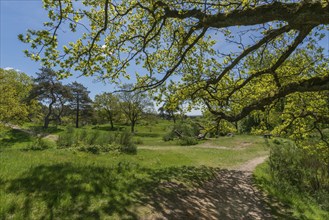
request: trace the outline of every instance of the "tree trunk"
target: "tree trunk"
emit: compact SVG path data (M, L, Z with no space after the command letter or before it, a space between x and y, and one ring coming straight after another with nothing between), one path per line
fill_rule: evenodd
M76 117L76 128L80 127L79 126L79 94L77 94L77 102Z
M109 118L111 129L111 130L115 130L114 129L113 116L111 112L107 112L109 113Z
M235 126L237 133L239 133L239 129L238 122L237 120L234 124L235 124Z
M110 119L111 130L114 130L114 126L113 121L114 120Z
M134 133L135 131L134 127L135 129L135 121L132 121L131 124L131 133Z
M49 116L46 116L44 120L44 127L43 125L44 129L47 129L49 126L50 119L49 121Z
M172 118L175 125L176 122L176 118L174 114L173 113Z
M220 121L217 121L216 128L216 138L220 136Z
M57 100L53 98L51 102L48 107L48 112L46 116L45 115L44 124L44 129L47 129L49 126L50 119L49 119L52 113L52 106L56 101Z

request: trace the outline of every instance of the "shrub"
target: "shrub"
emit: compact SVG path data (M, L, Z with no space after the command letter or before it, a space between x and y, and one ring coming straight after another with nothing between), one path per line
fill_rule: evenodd
M162 141L166 141L165 142L174 140L175 136L172 132L165 134L165 137L164 135L162 139L164 140Z
M102 152L106 152L115 151L119 150L119 147L116 145L110 144L104 145L100 145L94 144L96 145L81 145L81 146L77 148L77 150L85 152L89 152L94 154L98 154Z
M138 138L133 142L136 144L143 144L143 140L139 138Z
M57 142L57 145L62 148L70 147L76 143L76 133L74 129L75 128L70 127L68 128L67 128L66 132L59 135Z
M192 137L182 137L179 142L180 145L185 146L195 145L198 144L198 140L196 138Z
M283 182L283 181L299 189L299 190L316 191L322 188L329 188L329 178L327 170L327 163L321 159L322 154L320 152L316 152L316 145L312 146L312 151L298 146L294 143L290 141L272 141L276 144L271 145L269 163L271 170L272 175Z
M274 139L273 142L274 144L279 145L281 144L281 141L278 139Z
M43 150L51 148L54 148L55 146L55 144L51 141L45 139L39 138L38 137L35 141L30 144L27 148L27 150Z
M90 131L90 133L89 131L85 141L84 142L90 145L96 144L96 142L100 135L100 132L98 131L94 132L96 131Z
M120 152L128 154L135 154L137 153L137 149L136 145L132 144L133 145L121 145L119 149Z
M86 152L89 152L94 154L98 154L100 151L100 146L98 145L83 145L79 147L78 150Z
M58 147L62 148L71 147L76 147L80 151L88 152L92 153L97 154L101 152L106 152L120 150L118 151L125 153L134 154L138 151L136 147L129 132L118 133L112 134L107 133L103 133L99 131L85 130L76 130L69 128L67 132L60 135L57 142ZM142 143L142 140L138 139L138 143Z
M182 122L175 124L171 131L164 136L163 135L163 140L166 141L170 141L176 139L174 138L178 138L180 139L179 143L182 145L194 145L198 143L197 138L197 137L199 134L199 128L197 124L190 121L185 121L183 122Z
M125 153L132 154L136 154L137 152L137 148L135 144L134 144L132 140L132 136L131 133L127 132L123 132L118 136L118 140L117 143L119 144L120 148L119 147L120 152Z

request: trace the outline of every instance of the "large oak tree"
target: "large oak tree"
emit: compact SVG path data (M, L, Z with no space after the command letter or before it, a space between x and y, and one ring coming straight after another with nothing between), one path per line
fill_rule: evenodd
M263 108L277 100L290 94L329 90L328 55L318 42L325 37L329 22L329 0L304 0L300 1L290 0L245 0L241 1L231 0L184 0L172 1L166 0L114 1L108 0L90 1L54 0L43 2L50 19L43 30L29 30L25 36L18 36L22 41L30 44L32 49L25 53L33 59L41 60L44 65L60 67L62 76L70 74L73 69L81 72L85 75L93 74L111 82L116 81L121 76L130 77L127 68L133 62L142 69L137 76L136 89L146 89L159 88L167 83L175 75L179 75L181 79L172 100L191 100L196 103L202 102L219 118L232 122L240 120L252 112ZM66 46L58 48L58 36L64 29L69 29L73 32L77 31L77 40L73 42L61 42ZM249 68L249 63L257 62L258 68ZM303 60L302 65L296 65L292 60ZM307 60L303 53L311 54Z

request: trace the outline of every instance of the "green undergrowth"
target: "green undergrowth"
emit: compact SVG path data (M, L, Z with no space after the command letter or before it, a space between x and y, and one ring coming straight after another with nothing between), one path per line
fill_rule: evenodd
M285 208L289 209L295 219L306 220L325 220L329 219L329 200L329 196L327 192L319 192L313 195L306 192L301 191L287 183L278 180L274 178L271 174L270 167L268 163L263 164L258 166L254 173L256 184L270 196L278 200Z

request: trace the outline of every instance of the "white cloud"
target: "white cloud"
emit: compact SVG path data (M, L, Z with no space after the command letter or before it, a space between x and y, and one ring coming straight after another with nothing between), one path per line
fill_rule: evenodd
M23 72L21 70L13 68L14 67L6 67L2 69L7 70L14 70L18 72Z
M15 68L9 67L5 67L4 70L11 70Z

